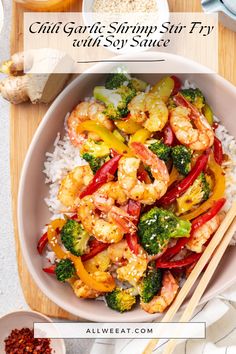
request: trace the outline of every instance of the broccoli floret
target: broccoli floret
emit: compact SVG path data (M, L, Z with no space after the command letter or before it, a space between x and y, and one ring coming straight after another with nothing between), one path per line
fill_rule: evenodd
M112 73L114 74L109 74L105 83L105 88L108 89L114 89L118 88L122 86L127 86L134 89L138 92L144 92L146 89L148 85L146 82L137 78L131 78L130 75L123 73Z
M105 84L105 88L108 89L115 89L125 84L125 83L129 84L130 83L130 79L129 75L128 75L124 73L110 73L112 74L108 74Z
M57 280L61 282L65 282L68 279L72 278L75 274L75 269L73 263L68 259L63 259L59 261L56 266L55 272Z
M115 120L127 116L128 112L129 112L127 107L129 103L136 94L135 88L131 88L126 86L122 86L116 89L111 90L107 89L103 86L98 86L94 88L94 98L102 102L106 105L106 109L104 110L104 114L106 114L110 119L114 119Z
M155 266L155 262L151 262L153 263L150 263L147 270L138 287L141 299L142 302L147 303L151 301L154 296L158 293L162 286L162 273L161 269L157 269Z
M97 158L92 155L88 153L84 153L82 156L82 158L88 162L94 174L95 174L100 167L106 162L106 158Z
M201 111L205 104L205 97L204 97L202 92L198 88L194 89L192 88L188 88L190 89L182 89L180 92L188 101L194 105Z
M185 176L190 172L191 168L191 158L192 154L191 149L188 148L182 145L176 145L176 146L172 148L171 154L175 168L177 169L179 173Z
M198 178L200 179L203 192L203 197L202 201L204 201L208 199L211 191L210 186L208 182L204 173L202 172Z
M80 152L83 159L87 161L89 164L94 174L105 162L106 162L110 153L110 150L108 146L103 142L98 142L91 140L93 139L89 139L87 140L86 140L82 147Z
M210 188L209 184L206 179L205 174L202 172L194 182L188 189L181 197L177 198L177 214L179 215L184 213L190 210L195 206L202 202L203 201L208 199L209 197L210 192Z
M109 307L114 310L121 312L130 311L133 306L136 302L136 297L128 292L128 290L124 290L117 288L111 292L106 294L105 298L108 306Z
M151 151L155 154L161 159L166 162L170 159L171 149L170 147L164 144L161 140L151 139L146 142L146 144Z
M191 228L191 224L189 221L178 218L175 214L170 211L161 208L155 207L149 211L145 213L141 216L140 221L138 225L138 233L140 241L143 247L147 252L147 253L152 255L161 252L168 243L170 238L187 237L190 233Z
M87 244L90 237L88 233L86 232L81 224L74 220L70 219L68 219L66 223L63 227L61 231L61 240L65 248L73 254L77 256L80 256L84 254L87 248Z

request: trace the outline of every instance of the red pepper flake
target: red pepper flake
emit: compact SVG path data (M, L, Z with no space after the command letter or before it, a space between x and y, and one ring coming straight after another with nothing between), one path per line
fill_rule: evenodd
M28 353L37 354L52 354L52 349L50 346L50 339L46 339L34 338L34 334L32 329L26 328L19 329L21 330L16 329L12 330L12 331L8 337L4 340L5 344L5 353L8 354L24 354Z

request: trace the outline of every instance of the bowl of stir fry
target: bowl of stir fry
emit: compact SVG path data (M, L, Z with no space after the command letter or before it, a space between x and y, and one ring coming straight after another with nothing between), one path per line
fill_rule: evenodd
M35 280L44 293L61 307L74 314L95 321L144 321L160 315L171 305L184 281L193 269L211 238L219 226L236 193L236 187L231 183L235 175L236 143L233 135L235 130L232 120L236 94L235 88L217 75L195 74L168 75L156 74L131 75L124 73L96 74L96 67L93 73L85 74L76 79L57 99L44 118L30 147L23 170L20 187L18 216L22 250L29 268ZM236 279L233 271L235 250L230 247L227 258L223 260L224 272L218 273L205 295L203 301L213 296ZM180 63L182 58L170 55L169 60ZM221 100L216 100L220 93ZM187 62L193 66L198 64Z

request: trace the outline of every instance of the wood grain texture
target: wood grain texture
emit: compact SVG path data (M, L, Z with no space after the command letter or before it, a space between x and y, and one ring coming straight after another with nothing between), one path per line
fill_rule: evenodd
M40 291L32 279L23 260L20 248L17 227L17 201L18 185L21 169L25 156L33 135L48 107L44 105L32 105L27 103L20 105L11 107L11 129L10 133L11 145L11 154L10 158L11 168L12 199L13 213L18 269L22 287L25 298L28 304L32 309L53 317L58 317L62 318L75 319L72 315L68 314L53 303ZM234 70L234 64L236 61L236 34L228 30L220 25L219 32L219 73L227 79L236 85L236 70ZM11 48L12 53L22 50L23 36L23 13L25 10L19 4L13 3L12 27ZM170 10L178 12L196 12L201 11L200 1L186 0L169 0ZM81 0L69 0L68 3L67 11L80 11L81 7Z
M41 312L52 317L71 319L75 319L75 317L61 309L47 298L38 288L28 271L21 253L18 235L17 224L17 197L20 174L26 153L35 131L49 106L40 104L37 105L25 104L11 106L11 114L10 149L11 153L10 158L11 177L12 197L13 216L15 236L16 251L18 266L18 271L25 299L31 309ZM22 50L23 46L23 14L25 10L20 5L13 2L12 26L11 41L11 54ZM64 6L64 10L69 11L81 11L81 4L80 0L76 1L72 0L68 0L68 6Z

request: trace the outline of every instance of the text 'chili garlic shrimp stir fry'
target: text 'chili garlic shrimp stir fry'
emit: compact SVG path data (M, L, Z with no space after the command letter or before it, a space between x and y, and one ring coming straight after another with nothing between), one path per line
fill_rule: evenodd
M224 215L221 209L225 202L225 181L224 172L221 165L225 156L220 142L215 135L216 124L213 118L213 113L200 89L181 89L182 84L178 78L174 76L164 78L153 86L141 80L122 73L108 75L104 86L94 87L93 98L79 103L67 118L68 137L84 161L83 166L77 166L61 179L58 198L64 208L64 218L53 220L48 226L48 231L39 239L38 250L41 255L47 245L55 253L56 261L42 270L54 274L59 281L69 283L78 298L93 299L103 296L107 305L112 309L121 312L131 310L139 299L141 308L148 313L164 312L173 301L180 287L180 280L187 276L203 253L208 242L219 226Z

